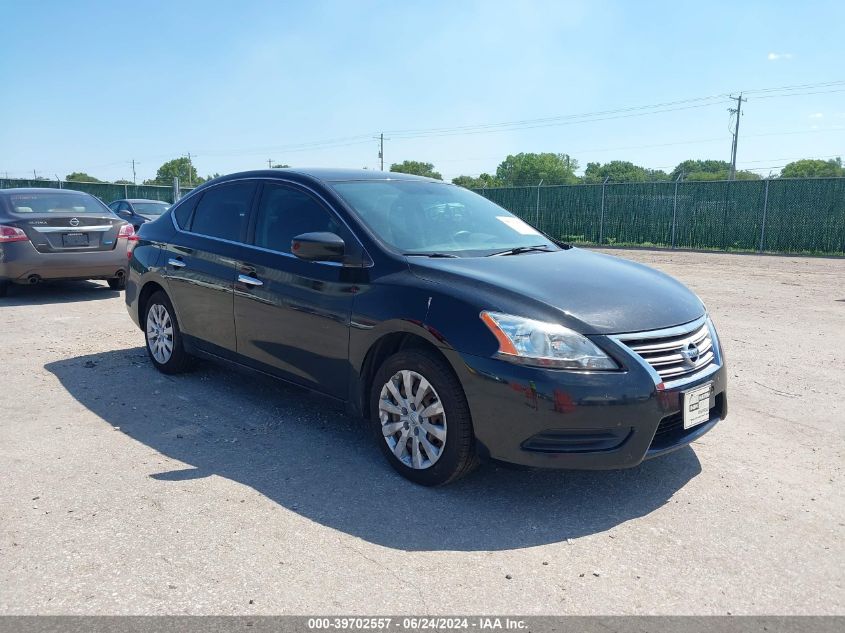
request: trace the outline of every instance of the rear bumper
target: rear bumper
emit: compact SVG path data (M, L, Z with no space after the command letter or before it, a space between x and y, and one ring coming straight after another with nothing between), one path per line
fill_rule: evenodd
M39 253L30 242L16 242L0 245L0 279L24 284L34 275L41 279L83 279L110 278L126 274L128 266L126 240L119 240L114 250L89 252Z
M699 377L671 389L659 389L648 372L634 365L621 372L580 373L530 368L495 359L452 353L451 360L464 387L470 408L480 454L485 457L532 467L599 470L634 467L644 460L676 450L701 437L727 415L726 372L722 358ZM688 429L682 428L682 392L708 382L713 382L709 421Z

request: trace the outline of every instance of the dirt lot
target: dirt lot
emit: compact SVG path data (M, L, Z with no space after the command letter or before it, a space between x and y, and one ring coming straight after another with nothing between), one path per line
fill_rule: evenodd
M0 305L0 412L0 614L318 613L359 614L550 613L845 614L845 496L843 492L843 424L845 413L845 260L614 250L617 255L649 263L679 277L703 297L720 329L730 369L730 417L692 447L625 472L526 472L489 464L455 486L433 490L416 487L395 476L355 421L332 409L325 401L266 380L207 365L184 377L163 377L151 367L119 295L100 283L70 283L15 290Z

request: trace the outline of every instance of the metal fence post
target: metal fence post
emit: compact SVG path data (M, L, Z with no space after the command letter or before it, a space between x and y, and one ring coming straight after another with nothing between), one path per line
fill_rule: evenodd
M124 198L127 199L128 199L128 188L127 184L124 184Z
M671 232L671 248L674 249L676 245L676 219L677 211L678 189L679 184L682 174L679 175L675 182L674 193L673 208L673 212Z
M544 179L541 179L537 186L536 207L536 222L535 227L539 229L540 227L540 188L542 184Z
M180 193L179 178L176 176L174 176L173 181L173 203L177 202L181 198Z
M770 178L765 178L764 198L764 202L761 225L761 231L759 247L759 252L763 253L766 219L767 215L768 199Z
M602 245L603 239L603 222L605 207L605 197L606 185L610 177L611 176L607 176L602 184L601 200L600 215L599 238L598 243Z

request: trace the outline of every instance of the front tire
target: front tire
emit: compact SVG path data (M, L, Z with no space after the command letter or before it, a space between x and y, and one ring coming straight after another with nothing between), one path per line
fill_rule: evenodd
M9 283L6 281L0 281L0 298L4 297L7 295Z
M183 339L175 315L172 304L164 292L158 291L151 296L145 307L146 313L144 325L147 352L156 369L166 374L176 374L189 370L193 363L193 358L184 350Z
M388 358L377 371L371 388L370 399L371 421L379 446L392 467L409 480L425 486L438 486L454 481L468 474L477 464L471 417L465 395L460 383L444 359L435 353L420 349L408 349L397 353Z

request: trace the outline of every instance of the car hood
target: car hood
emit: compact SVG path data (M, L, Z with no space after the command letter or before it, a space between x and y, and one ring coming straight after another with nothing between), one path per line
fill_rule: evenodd
M468 292L482 283L487 291L507 293L508 305L513 305L514 295L529 298L560 311L563 322L576 326L584 334L606 334L659 329L686 323L702 316L706 310L699 298L682 284L669 276L652 268L618 257L573 248L551 253L528 253L511 256L441 259L408 258L411 271L419 277L433 282L446 283L460 291L464 281ZM491 304L481 309L503 309ZM532 318L530 311L519 315Z

